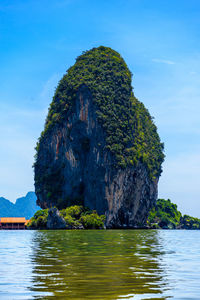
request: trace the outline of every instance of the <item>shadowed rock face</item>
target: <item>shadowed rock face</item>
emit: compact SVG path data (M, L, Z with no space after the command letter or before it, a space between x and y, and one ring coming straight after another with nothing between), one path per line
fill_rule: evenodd
M48 213L47 224L47 229L64 229L66 228L66 224L65 220L61 217L59 211L54 207L55 208L50 208Z
M109 152L104 150L105 146L105 136L101 127L97 121L91 94L86 86L81 86L78 92L73 114L69 117L68 121L64 123L62 127L55 127L50 136L42 145L40 152L41 160L41 166L35 170L42 174L46 172L55 178L52 178L52 188L59 184L61 188L56 191L60 194L60 199L65 199L65 204L61 203L63 207L76 203L85 205L91 209L95 209L100 214L106 214L107 219L106 224L107 227L132 227L144 224L149 210L157 197L157 183L150 180L146 169L141 163L135 168L117 169L112 167L114 163L112 156ZM41 186L36 184L36 188L38 199L38 203L42 208L46 208L55 205L59 206L59 202L54 202L48 199L48 192ZM59 174L59 182L56 181L56 170ZM44 166L49 166L45 171Z
M75 204L81 204L95 210L100 214L106 214L106 226L109 228L129 228L138 227L144 225L147 217L148 212L156 200L157 196L157 186L158 176L153 178L149 176L148 169L145 164L139 161L135 166L128 165L126 168L121 168L116 165L116 159L112 152L106 147L106 133L97 117L97 106L91 91L86 84L81 84L78 89L70 112L67 113L65 119L61 123L55 124L41 140L36 162L35 167L35 187L39 205L43 208L55 206L62 208Z

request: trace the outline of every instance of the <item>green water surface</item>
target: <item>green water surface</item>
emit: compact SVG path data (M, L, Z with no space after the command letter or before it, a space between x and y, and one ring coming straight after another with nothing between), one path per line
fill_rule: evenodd
M0 299L109 299L183 299L200 299L200 262L199 245L200 232L196 231L128 230L103 230L77 231L0 231L1 239L0 265L1 269L0 282Z

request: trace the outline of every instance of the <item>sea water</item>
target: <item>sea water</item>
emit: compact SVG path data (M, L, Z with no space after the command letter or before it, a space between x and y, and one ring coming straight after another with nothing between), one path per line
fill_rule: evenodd
M132 299L136 300L147 299L179 299L183 300L200 299L200 231L172 230L83 230L43 231L6 231L0 230L0 300L21 299L93 299Z

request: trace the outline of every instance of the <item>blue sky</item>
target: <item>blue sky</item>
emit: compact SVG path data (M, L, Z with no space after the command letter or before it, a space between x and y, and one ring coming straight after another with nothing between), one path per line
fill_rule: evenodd
M18 197L33 189L33 172L32 168L35 144L43 127L48 107L51 101L56 86L59 80L69 67L74 64L76 57L86 50L96 46L103 45L111 47L121 53L133 74L133 84L136 97L143 102L153 116L162 140L165 144L166 161L163 165L163 172L159 184L159 197L169 198L176 203L182 212L200 217L200 90L200 40L199 36L200 20L200 2L196 0L158 0L123 0L96 1L88 0L5 0L0 3L0 133L0 195L13 201Z

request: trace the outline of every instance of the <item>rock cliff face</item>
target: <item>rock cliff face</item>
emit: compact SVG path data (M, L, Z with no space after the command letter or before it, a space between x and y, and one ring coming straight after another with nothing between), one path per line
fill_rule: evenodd
M122 228L142 226L145 222L149 211L157 198L157 184L161 169L161 164L164 157L162 152L163 146L160 142L156 129L148 112L144 107L134 96L131 90L131 75L125 63L118 53L109 48L99 47L88 51L78 58L76 63L62 79L57 89L46 120L45 129L40 138L37 148L35 167L35 187L39 205L43 208L54 207L63 208L75 204L81 204L95 210L100 214L106 214L106 227L111 228Z
M48 213L47 222L47 229L64 229L66 228L66 224L65 220L61 217L59 211L54 207L55 208L50 208Z

